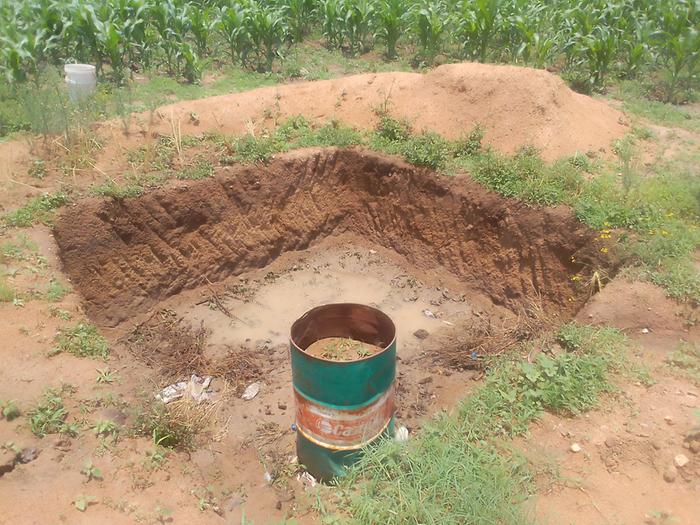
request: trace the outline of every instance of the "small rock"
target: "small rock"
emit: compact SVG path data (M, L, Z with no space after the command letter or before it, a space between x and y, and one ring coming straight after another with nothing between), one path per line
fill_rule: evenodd
M413 334L417 339L422 340L426 339L429 335L428 331L424 329L417 329Z
M581 445L577 443L573 443L572 445L571 443L570 450L571 452L576 453L580 452L582 449Z
M6 473L10 472L14 469L17 459L17 454L11 450L7 449L0 449L0 477Z
M259 382L254 382L247 387L242 395L242 399L247 401L251 400L258 394L260 390L260 386L261 386Z
M280 402L278 402L277 407L278 405L278 409L282 410L286 410L287 408L287 407L286 403Z
M609 448L615 448L615 447L620 445L621 441L617 438L612 436L610 436L605 439L605 445Z
M432 311L428 309L424 309L422 313L427 317L429 318L436 319L436 316Z
M651 331L647 328L643 328L641 331L642 334L647 334Z
M682 468L686 466L689 462L689 461L688 457L683 454L679 454L674 457L674 465L679 468Z
M276 504L276 508L277 510L281 510L282 506L282 502L278 500Z
M60 451L66 452L70 450L72 443L70 439L66 438L61 438L57 440L56 440L53 445L54 448Z
M656 450L661 450L662 446L662 444L661 442L657 440L652 440L651 443L652 447Z
M39 454L39 450L34 447L29 447L22 449L18 457L18 461L23 464L29 463L37 458Z
M432 382L433 380L432 376L428 376L424 378L423 378L418 381L418 384L422 385L427 384Z
M696 454L700 453L700 441L691 441L689 447L689 448L692 453Z
M674 465L670 465L664 470L663 477L663 478L666 482L671 483L675 481L677 476L677 470Z
M669 425L673 425L674 423L674 422L671 416L665 416L664 418L665 422Z

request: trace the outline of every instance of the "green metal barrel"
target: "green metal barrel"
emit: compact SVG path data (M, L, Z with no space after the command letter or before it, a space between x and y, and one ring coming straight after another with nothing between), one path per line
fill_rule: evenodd
M297 451L298 460L317 479L327 481L344 474L345 467L357 460L362 448L387 433L393 433L394 417L394 387L396 364L396 346L395 327L391 319L380 310L360 304L344 303L324 305L310 310L291 326L291 356L293 383L296 405ZM307 354L303 351L316 341L330 337L348 338L380 347L382 351L368 357L350 361L335 361Z

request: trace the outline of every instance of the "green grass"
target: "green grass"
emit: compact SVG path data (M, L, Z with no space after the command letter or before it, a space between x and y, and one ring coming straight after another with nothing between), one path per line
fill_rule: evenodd
M191 420L187 415L187 411L178 411L175 405L166 405L161 402L149 399L140 406L135 415L135 422L132 430L134 434L152 438L154 445L160 447L187 449L192 449L198 430L196 416Z
M12 421L21 415L20 411L13 400L4 401L0 400L0 418L3 418L8 421Z
M350 58L338 50L329 50L322 46L309 42L292 45L287 51L279 69L274 72L260 73L238 66L214 66L199 83L184 83L163 74L146 72L146 78L141 78L120 86L105 82L99 83L97 94L87 103L76 109L67 99L60 71L56 68L46 67L40 74L36 83L14 86L0 80L0 137L12 133L30 130L38 134L62 133L74 126L105 117L121 117L125 129L129 130L128 116L133 112L152 111L161 105L244 91L269 86L301 78L310 80L327 79L349 74L384 71L411 70L407 60L389 61L373 58ZM32 170L38 177L44 174L44 169Z
M686 342L681 342L673 353L668 357L668 362L672 367L680 372L684 376L693 381L696 385L700 386L700 346L694 343Z
M338 50L330 50L325 47L312 43L302 43L291 47L281 62L278 76L283 79L323 80L333 78L342 75L391 71L412 71L411 65L403 56L399 60L389 61L380 59L359 57L355 58L350 57Z
M60 391L52 389L46 390L36 406L27 413L28 420L32 433L39 437L43 437L47 435L56 433L75 434L75 427L66 423L68 413L64 406Z
M6 276L0 274L0 303L5 302L12 302L15 297L15 292L8 282Z
M302 147L363 145L372 149L399 156L416 165L429 167L448 174L466 171L478 182L504 196L515 198L534 206L569 205L582 222L610 238L610 230L618 228L623 231L618 243L627 263L637 267L636 275L664 287L670 297L700 305L700 277L692 265L692 256L700 241L700 179L683 169L669 170L650 177L641 177L632 166L636 136L632 135L616 143L619 161L605 163L580 154L550 164L543 161L535 148L525 147L514 155L504 155L482 147L483 130L478 125L461 140L449 141L431 132L414 133L409 123L383 114L375 131L360 132L335 121L321 126L313 125L301 116L290 118L271 133L256 137L251 135L235 138L209 135L207 139L219 147L221 164L267 162L275 153Z
M17 227L28 227L39 222L48 225L52 224L54 213L56 209L67 204L70 200L69 196L65 191L60 191L52 194L46 193L38 197L32 199L23 206L16 210L4 216L3 219L6 225Z
M177 179L190 180L199 180L213 176L214 169L210 160L200 160L195 161L192 165L175 172L175 176Z
M55 339L56 345L53 351L54 353L63 352L67 352L80 357L86 357L106 359L109 355L109 346L107 340L100 335L96 327L88 323L80 322L73 327L68 329L61 329Z
M615 391L613 379L617 373L639 373L626 362L628 339L616 329L582 326L571 323L561 327L554 337L541 342L549 352L540 354L530 364L515 354L502 358L494 364L482 387L461 403L455 414L439 416L404 446L389 440L368 449L366 454L340 483L343 495L341 502L355 523L491 524L524 524L535 522L523 505L533 489L531 471L514 457L502 440L526 433L529 424L545 411L566 415L578 414L594 407L604 394ZM531 346L524 346L520 353L530 352Z
M93 195L106 197L110 197L119 199L136 197L142 194L144 190L140 185L132 184L124 186L120 185L111 178L103 183L92 187L90 191Z
M52 279L49 284L45 293L45 297L48 301L53 302L57 302L62 300L69 291L69 290L64 284L57 280Z
M614 98L620 99L623 103L623 109L628 113L647 119L664 126L685 128L694 131L700 131L700 115L682 106L652 100L646 96L644 85L637 81L621 81L611 93Z

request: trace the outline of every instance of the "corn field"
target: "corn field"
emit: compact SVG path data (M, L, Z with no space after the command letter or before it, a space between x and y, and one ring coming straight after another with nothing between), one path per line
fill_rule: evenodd
M609 78L632 78L650 72L663 76L661 97L672 102L680 91L696 87L700 60L700 0L269 0L0 0L0 69L9 82L23 81L35 74L42 65L77 61L96 64L100 76L120 83L136 71L159 71L192 82L198 81L204 67L232 62L260 71L270 71L288 46L308 38L321 39L325 45L354 55L376 50L392 60L400 49L412 54L417 64L430 64L437 60L470 60L514 63L557 70L579 85L591 89L602 88Z

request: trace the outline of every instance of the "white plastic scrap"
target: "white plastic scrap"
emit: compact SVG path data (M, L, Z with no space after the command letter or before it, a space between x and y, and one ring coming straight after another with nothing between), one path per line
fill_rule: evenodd
M408 441L409 437L409 432L407 428L408 427L402 426L396 430L395 434L395 438L394 438L397 443L405 443Z
M303 473L297 475L296 479L302 484L306 486L315 487L317 483L316 479L310 474L308 472L304 471Z
M212 378L209 376L202 378L193 373L189 381L181 381L167 386L160 391L155 397L159 400L166 404L170 403L175 400L185 397L192 399L198 403L209 400L211 396L207 390L211 383Z
M424 309L422 312L424 315L425 316L429 318L436 319L436 315L430 310L428 309Z
M261 386L259 382L254 382L247 387L243 393L241 397L247 401L252 400L259 392Z

